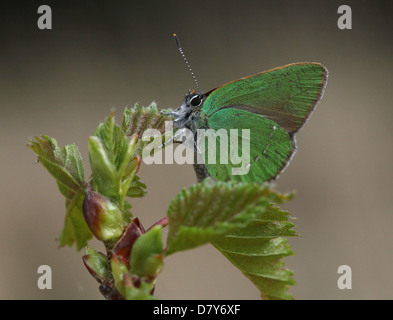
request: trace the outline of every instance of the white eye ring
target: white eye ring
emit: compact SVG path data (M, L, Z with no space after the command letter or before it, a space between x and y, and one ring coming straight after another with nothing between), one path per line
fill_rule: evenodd
M190 100L190 106L195 107L197 107L201 105L202 104L202 100L200 96L201 95L194 95Z

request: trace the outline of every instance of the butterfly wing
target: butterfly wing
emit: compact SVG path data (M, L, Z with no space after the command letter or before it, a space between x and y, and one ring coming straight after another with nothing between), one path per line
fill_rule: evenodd
M217 88L207 94L207 98L204 103L202 111L208 118L220 110L226 108L231 108L243 110L261 115L275 122L293 136L303 125L311 113L322 96L327 83L328 71L324 66L318 63L296 63L276 68L231 82Z
M294 151L295 145L292 137L286 130L279 126L275 122L260 115L249 112L245 110L230 108L224 108L212 114L210 118L207 120L209 129L213 129L212 132L216 132L216 137L209 141L209 136L207 135L204 148L201 150L207 171L214 179L222 181L241 181L245 182L266 181L273 179L281 172L286 165ZM213 149L220 150L220 152L212 152L216 155L214 161L210 161L208 153ZM229 137L229 142L225 140L225 136ZM232 134L237 132L237 138ZM237 145L238 149L234 149Z

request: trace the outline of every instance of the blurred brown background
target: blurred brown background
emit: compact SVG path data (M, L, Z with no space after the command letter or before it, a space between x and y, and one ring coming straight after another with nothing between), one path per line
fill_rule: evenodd
M40 164L35 164L35 155L26 145L30 136L45 134L55 137L61 146L75 142L81 150L88 176L87 139L114 106L119 122L124 107L138 102L146 106L153 100L162 108L177 107L188 89L193 89L194 85L171 35L176 32L204 91L238 78L292 62L315 61L323 63L330 72L329 82L323 99L304 130L298 134L298 151L291 164L277 182L276 189L283 192L298 190L295 199L284 206L296 217L296 230L301 236L289 240L296 255L285 259L286 265L295 272L296 285L291 290L297 299L393 299L393 203L392 160L393 152L392 103L393 1L244 1L62 1L26 1L0 2L0 137L1 141L0 182L0 299L101 299L96 283L83 266L80 253L73 248L59 248L55 239L61 232L65 213L64 202L53 179ZM260 299L257 289L219 253L209 245L169 257L158 280L156 294L162 299ZM147 198L133 202L134 212L146 227L164 215L170 201L181 189L196 182L191 166L168 165L146 166L139 173L149 190ZM37 289L37 267L44 264L51 265L53 273L53 290ZM53 17L53 30L39 30L37 8L42 4L51 5ZM338 8L342 3L352 7L353 30L338 30ZM352 290L339 290L337 268L345 264L352 267ZM99 242L91 242L95 248L101 249Z

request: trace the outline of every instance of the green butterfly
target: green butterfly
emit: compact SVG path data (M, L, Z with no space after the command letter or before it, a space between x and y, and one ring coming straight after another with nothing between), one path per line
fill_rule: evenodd
M204 94L196 90L186 94L183 104L173 112L175 126L180 129L186 128L192 131L195 137L198 129L226 130L229 134L231 129L238 129L240 142L242 138L242 129L249 129L249 162L247 166L247 173L242 175L233 175L233 169L239 166L231 162L220 164L218 152L216 163L193 164L199 181L209 176L216 180L225 181L261 182L275 179L285 169L296 150L295 134L300 130L322 97L327 83L328 71L322 64L303 62L290 64L236 80L223 85ZM196 151L204 155L208 153L208 144L200 151L196 146ZM188 64L178 42L179 49ZM217 138L218 145L222 142Z

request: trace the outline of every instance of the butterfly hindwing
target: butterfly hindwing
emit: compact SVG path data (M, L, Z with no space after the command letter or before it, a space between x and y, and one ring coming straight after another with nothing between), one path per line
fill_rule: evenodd
M228 143L221 138L216 138L217 145L213 147L220 151L215 153L216 155L215 164L208 160L208 152L212 150L212 145L207 143L202 151L204 155L206 169L215 180L226 181L230 180L254 182L271 180L277 176L286 165L295 149L294 141L290 134L275 122L256 114L244 110L231 108L224 108L213 113L208 119L208 127L214 131L225 130L229 140L235 131L238 135L238 139L233 140ZM223 152L228 155L228 163L223 163ZM244 159L240 162L234 164L232 160L237 157ZM249 144L249 150L243 148L246 144ZM238 146L238 150L233 149L234 144ZM242 171L238 171L243 163ZM249 155L247 159L247 152Z

